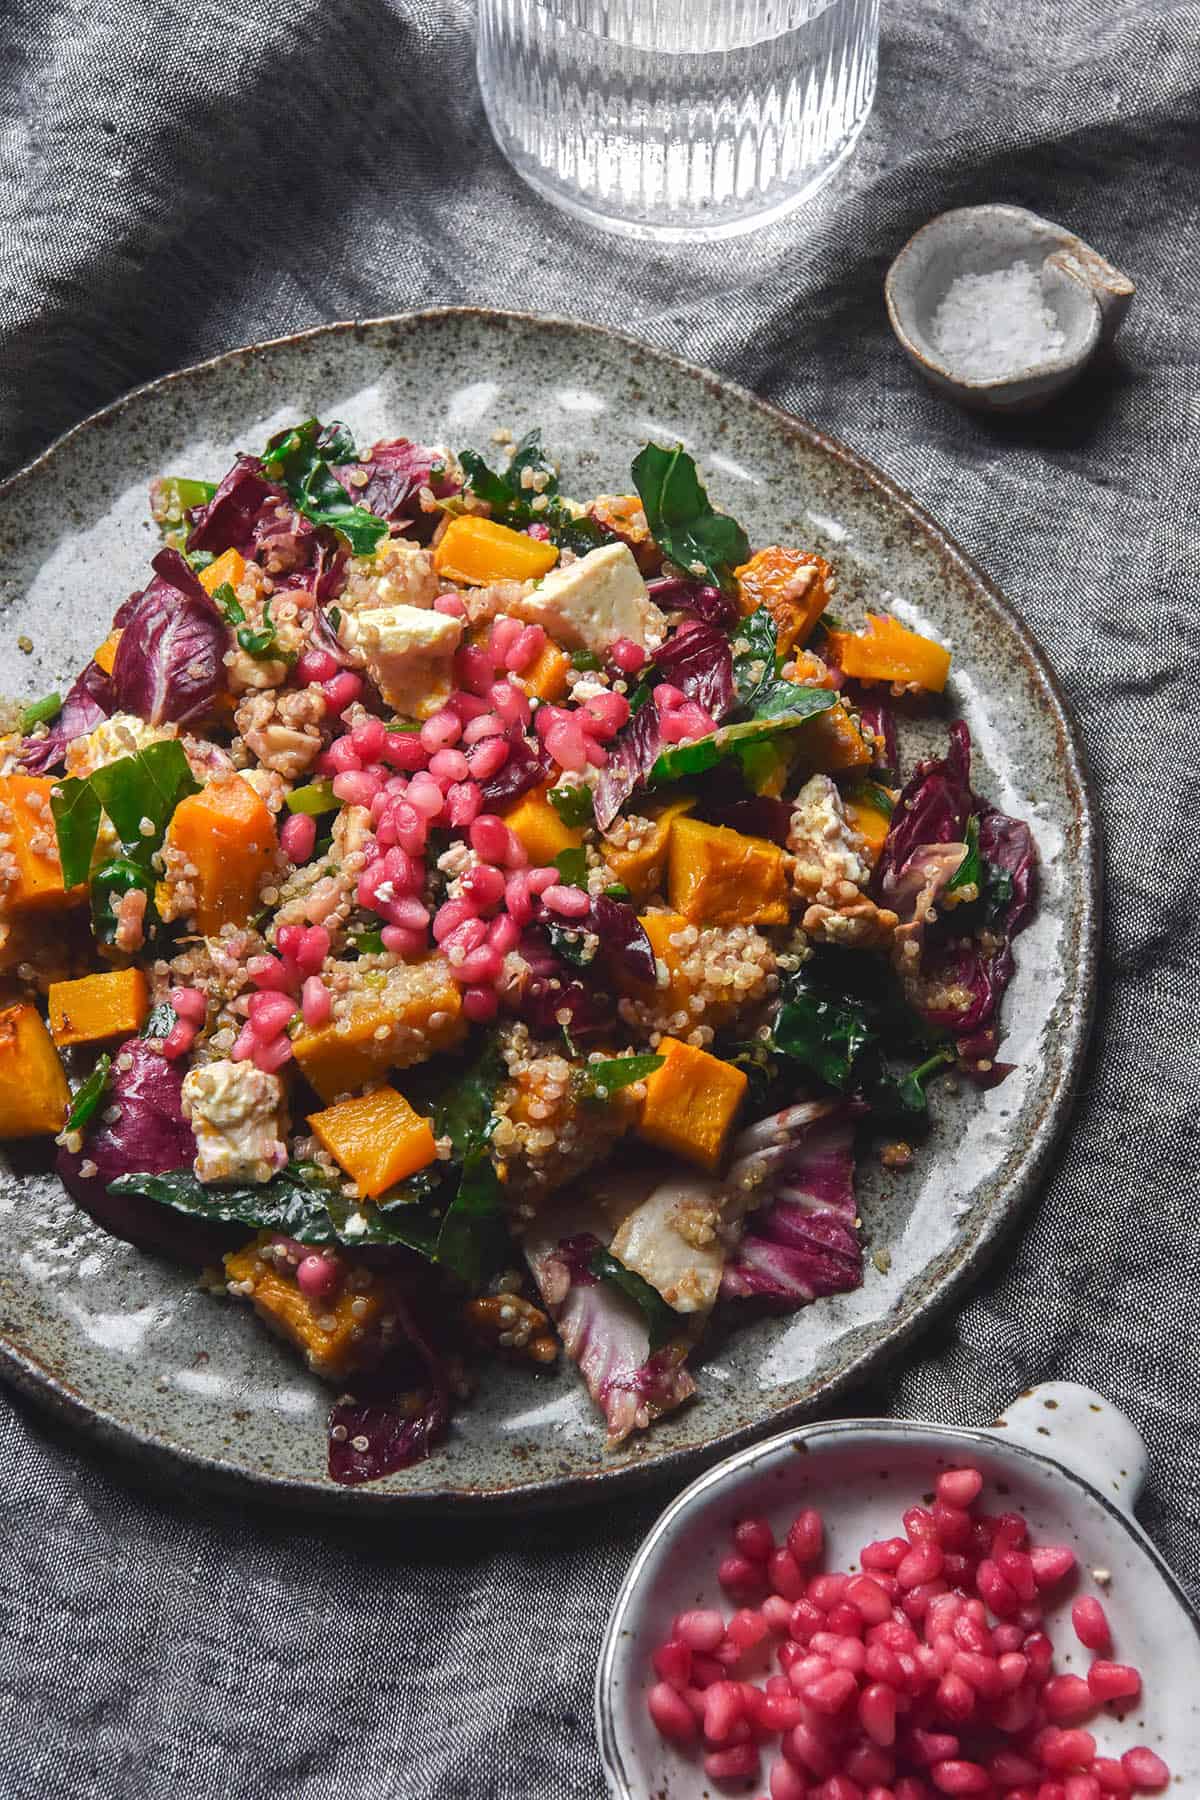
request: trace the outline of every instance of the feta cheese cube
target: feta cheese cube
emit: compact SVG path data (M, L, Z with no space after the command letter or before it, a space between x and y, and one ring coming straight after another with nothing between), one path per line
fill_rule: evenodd
M196 1138L197 1152L192 1169L201 1183L241 1182L264 1183L288 1162L285 1138L287 1127L283 1084L279 1076L260 1070L249 1061L220 1060L191 1069L183 1081L182 1105Z
M451 692L453 656L461 638L462 620L442 613L402 604L343 614L340 627L340 639L347 649L359 651L385 702L402 716L425 720L443 705Z
M535 588L510 609L529 622L540 624L564 649L581 648L602 656L618 638L628 638L645 650L659 647L666 630L665 616L651 600L633 554L623 542L597 548L571 564L553 569Z

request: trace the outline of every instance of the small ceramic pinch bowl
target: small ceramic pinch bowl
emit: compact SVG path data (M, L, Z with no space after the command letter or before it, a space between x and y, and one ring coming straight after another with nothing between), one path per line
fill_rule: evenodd
M1072 1601L1083 1593L1100 1598L1113 1629L1114 1659L1140 1668L1144 1692L1131 1708L1104 1708L1087 1724L1103 1757L1143 1744L1157 1752L1173 1770L1169 1793L1185 1800L1200 1794L1200 1622L1173 1575L1132 1516L1148 1465L1144 1446L1130 1422L1097 1393L1072 1383L1049 1383L1020 1398L992 1428L970 1429L894 1420L841 1421L798 1428L735 1455L695 1481L665 1511L641 1547L620 1590L604 1639L596 1683L597 1728L610 1794L620 1800L720 1800L721 1791L706 1778L698 1750L681 1751L660 1738L646 1711L652 1652L668 1636L674 1615L699 1606L732 1610L715 1577L735 1522L747 1514L768 1516L779 1539L801 1507L818 1506L826 1524L826 1568L849 1569L864 1542L898 1535L902 1511L929 1495L942 1470L970 1463L986 1476L979 1507L989 1513L1018 1511L1026 1517L1034 1543L1071 1545L1079 1562L1077 1574L1043 1598L1058 1672L1085 1675L1092 1656L1074 1635L1069 1615ZM750 1792L766 1792L765 1774Z
M1023 208L999 203L950 210L935 217L909 240L888 269L884 294L892 329L911 362L933 386L968 407L999 412L1031 410L1047 402L1080 374L1098 347L1112 339L1136 291L1133 282L1070 231ZM996 375L982 376L952 365L936 340L934 318L953 283L960 277L1001 271L1021 261L1039 271L1042 301L1053 316L1065 343L1044 359Z

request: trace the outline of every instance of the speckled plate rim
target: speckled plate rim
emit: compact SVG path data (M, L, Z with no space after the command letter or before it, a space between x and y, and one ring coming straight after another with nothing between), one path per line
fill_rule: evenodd
M981 1272L1029 1203L1069 1117L1093 1022L1101 914L1101 846L1098 809L1080 734L1060 684L1035 636L993 582L910 494L858 452L723 375L612 327L572 318L474 306L448 306L323 324L228 351L142 384L62 433L39 455L0 483L1 501L49 467L60 448L83 433L100 431L143 397L284 348L375 330L404 329L455 319L595 337L701 383L708 392L755 410L775 432L839 464L849 475L882 497L998 617L1017 644L1056 730L1058 759L1068 778L1082 888L1078 895L1079 936L1074 947L1074 1000L1059 1041L1060 1074L1041 1096L1041 1113L1006 1189L930 1291L832 1374L816 1380L804 1398L766 1407L751 1423L632 1465L483 1488L448 1486L417 1491L366 1486L351 1488L246 1469L230 1458L202 1453L185 1443L152 1434L105 1408L86 1402L69 1384L8 1338L0 1320L0 1375L95 1443L133 1458L144 1474L162 1481L186 1466L216 1490L242 1498L259 1495L305 1510L358 1514L455 1510L532 1510L551 1504L585 1504L683 1477L767 1436L820 1414L931 1323Z

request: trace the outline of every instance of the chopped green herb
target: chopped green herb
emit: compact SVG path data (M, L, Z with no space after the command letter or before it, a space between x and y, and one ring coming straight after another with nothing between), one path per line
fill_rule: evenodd
M584 849L571 847L559 852L554 859L554 865L563 883L581 888L586 888L588 872L587 856Z
M588 826L594 823L594 804L592 789L584 783L574 783L548 789L547 797L563 824L574 829Z
M243 608L238 600L234 589L230 583L224 582L217 587L212 596L213 601L221 612L227 625L244 625L246 616Z
M626 900L631 898L631 891L624 883L616 882L605 887L603 891L606 896L612 898Z
M966 826L966 850L962 860L946 887L944 894L948 895L964 888L974 888L976 899L983 890L983 870L979 847L979 826L977 817L972 815Z
M108 1052L101 1054L93 1070L75 1093L64 1129L68 1132L81 1131L90 1121L100 1106L108 1085L112 1059Z
M315 816L338 811L342 804L333 793L332 784L328 782L315 782L294 789L286 798L287 809L292 813Z
M57 693L52 693L26 707L22 713L20 720L20 731L24 734L30 733L37 724L51 722L58 715L62 708L62 697Z
M358 933L353 940L354 947L358 955L383 953L384 945L380 930L366 930Z
M573 1079L576 1092L580 1098L606 1099L613 1093L644 1080L663 1065L665 1058L653 1053L614 1058L588 1064L576 1072Z
M570 652L570 660L573 667L578 670L585 672L600 670L603 666L602 659L594 653L585 649L576 649Z
M51 806L54 819L64 888L70 889L87 880L101 816L102 807L88 779L68 778L56 784L51 791Z

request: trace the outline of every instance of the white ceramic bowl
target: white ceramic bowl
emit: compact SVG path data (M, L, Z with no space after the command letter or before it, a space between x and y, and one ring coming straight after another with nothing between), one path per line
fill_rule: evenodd
M993 1427L977 1430L893 1420L842 1421L799 1428L741 1452L698 1479L662 1514L633 1561L609 1620L596 1680L596 1724L610 1792L618 1800L715 1800L698 1754L686 1755L660 1739L645 1710L651 1656L680 1610L724 1604L714 1573L736 1519L746 1514L766 1514L780 1535L801 1506L818 1506L826 1519L828 1567L845 1569L865 1541L898 1534L902 1511L930 1492L941 1469L970 1462L985 1473L983 1509L1024 1513L1035 1541L1072 1545L1081 1571L1048 1609L1059 1671L1085 1673L1090 1657L1070 1628L1069 1605L1082 1592L1100 1597L1112 1624L1116 1659L1139 1666L1146 1682L1143 1696L1121 1721L1102 1712L1089 1726L1103 1754L1115 1755L1137 1743L1154 1748L1173 1769L1172 1795L1200 1796L1200 1618L1131 1513L1146 1473L1146 1449L1129 1421L1094 1391L1069 1383L1049 1383L1021 1397Z

